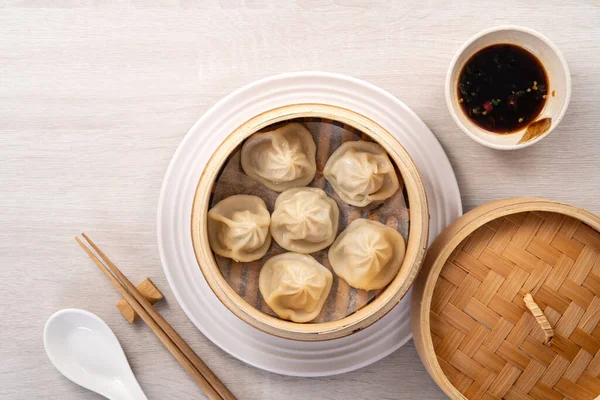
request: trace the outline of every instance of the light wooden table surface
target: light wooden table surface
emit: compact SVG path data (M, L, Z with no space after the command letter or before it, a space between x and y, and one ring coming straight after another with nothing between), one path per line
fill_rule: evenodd
M118 295L73 242L74 235L85 229L135 282L149 275L165 293L167 302L158 308L235 393L243 399L439 399L445 397L425 372L411 342L384 360L352 373L320 379L289 378L254 369L224 353L200 334L177 305L163 274L156 243L155 220L159 188L170 158L188 129L208 108L226 94L251 81L285 71L322 70L352 75L370 81L397 96L422 117L444 146L455 169L466 210L500 197L531 195L566 201L600 213L600 60L599 2L546 1L538 5L524 0L463 2L448 0L425 0L409 5L379 0L298 0L294 2L245 0L155 0L67 0L51 1L6 0L0 2L0 278L0 398L5 399L99 399L63 378L45 357L41 332L46 319L56 310L67 307L85 308L106 320L118 336L141 383L150 399L202 399L201 392L143 324L128 325L114 308ZM526 25L547 35L561 49L571 68L574 87L570 107L560 127L548 138L528 149L502 153L479 146L460 132L447 112L443 92L444 73L453 54L468 37L489 26L508 23Z

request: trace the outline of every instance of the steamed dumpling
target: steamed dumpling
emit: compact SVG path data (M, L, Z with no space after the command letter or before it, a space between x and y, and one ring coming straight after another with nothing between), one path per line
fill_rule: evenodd
M316 145L309 131L302 125L298 123L290 123L280 128L267 132L255 133L244 143L241 153L241 165L246 174L264 185L268 188L280 192L289 188L307 186L312 180L316 172L316 164L315 159Z
M339 220L339 209L335 201L326 194L322 189L310 187L288 189L278 196L271 219L271 235L279 245L287 250L302 253L311 253L322 249L330 245L334 240L337 233Z
M390 283L397 274L404 258L405 252L405 241L398 231L379 222L366 219L357 219L352 222L339 236L329 250L328 259L335 273L353 287L366 290L381 289Z
M392 196L399 189L399 182L393 165L386 152L379 144L363 141L351 141L343 144L331 155L326 164L323 173L341 199L348 204L359 207L366 206L374 201L384 200Z
M264 201L257 196L245 195L235 195L222 200L208 211L208 237L211 248L218 255L232 259L236 261L247 262L256 260L264 256L271 244L271 236L269 232L270 216Z
M312 257L308 255L289 252L269 258L262 268L259 275L259 289L267 305L281 318L297 322L309 322L318 316L329 294L332 284L332 273Z

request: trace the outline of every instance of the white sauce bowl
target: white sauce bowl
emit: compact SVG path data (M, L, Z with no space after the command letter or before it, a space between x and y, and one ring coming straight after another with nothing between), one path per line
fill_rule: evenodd
M571 93L571 78L566 61L556 46L540 33L528 28L516 26L498 26L480 32L467 41L458 51L450 63L445 84L446 101L449 110L457 125L472 139L488 147L501 150L512 150L526 147L536 143L551 133L561 121L567 109ZM463 111L460 104L457 89L460 74L466 62L475 54L482 49L492 45L505 43L520 46L528 51L538 58L546 71L548 79L548 91L545 105L535 121L519 130L508 134L500 134L487 131L473 123ZM528 140L525 134L529 125L546 118L551 118L550 127L544 132Z

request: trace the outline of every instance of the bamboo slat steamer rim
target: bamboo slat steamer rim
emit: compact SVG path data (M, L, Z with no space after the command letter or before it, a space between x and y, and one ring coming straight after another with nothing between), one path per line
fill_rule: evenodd
M532 198L513 198L491 202L476 208L455 221L437 238L428 251L421 273L415 282L411 306L411 322L416 348L428 372L444 392L452 399L595 399L600 392L600 217L574 206L558 202Z
M412 160L406 151L390 133L373 121L353 111L335 106L320 104L295 104L268 111L254 117L239 127L225 139L209 160L198 183L193 204L191 224L193 246L199 266L208 284L222 303L237 316L250 325L272 335L295 340L310 341L321 341L343 337L359 331L374 323L397 305L410 288L421 266L427 246L429 229L429 213L424 185ZM210 201L212 187L222 166L230 154L250 135L270 125L283 121L305 117L318 117L341 122L361 131L380 144L388 153L401 173L409 199L410 226L405 257L399 272L392 282L370 303L352 314L339 320L321 323L296 323L279 319L258 310L241 298L228 284L218 268L208 242L207 233L207 213Z

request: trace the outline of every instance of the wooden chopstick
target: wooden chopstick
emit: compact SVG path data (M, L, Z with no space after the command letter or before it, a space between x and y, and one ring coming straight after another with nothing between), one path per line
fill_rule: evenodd
M200 359L187 344L137 290L131 283L97 246L84 233L84 237L115 273L117 278L109 270L79 238L74 238L87 254L102 271L141 318L151 329L163 344L203 390L210 399L219 400L223 399L230 400L235 400L235 397ZM139 303L137 298L143 299ZM130 294L129 287L133 288ZM122 277L124 282L119 281ZM190 354L190 359L186 354ZM157 316L156 320L153 316Z
M219 400L223 398L219 395L206 379L194 366L155 321L151 317L145 310L106 267L80 239L76 237L76 241L119 291L125 299L140 316L143 321L147 324L163 344L183 367L192 377L196 383L200 386L210 399Z
M220 395L224 400L235 400L235 397L220 380L190 347L187 343L155 309L128 279L85 233L81 234L106 263L137 301L150 315L184 354Z

